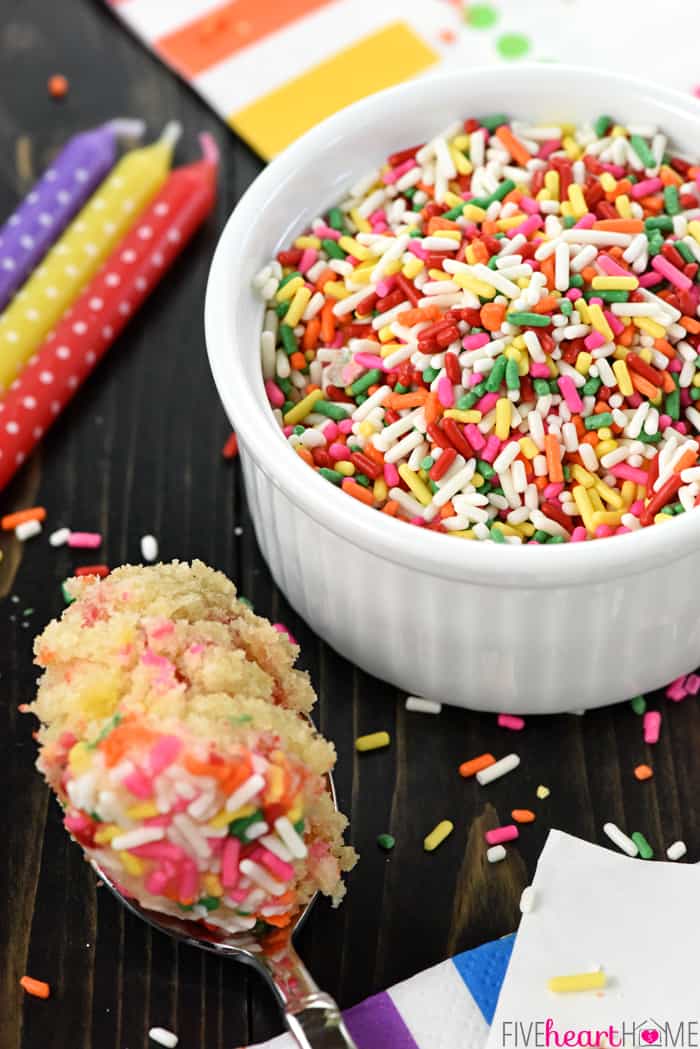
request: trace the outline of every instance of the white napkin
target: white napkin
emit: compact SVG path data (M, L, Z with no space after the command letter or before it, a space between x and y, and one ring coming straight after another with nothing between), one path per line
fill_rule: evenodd
M523 916L487 1043L487 1049L521 1049L561 1045L700 1046L700 985L697 956L700 927L700 869L696 866L632 859L552 830L543 849L533 883L534 908ZM601 966L607 976L605 990L558 994L547 990L551 977L589 972ZM586 1031L608 1031L606 1039L586 1039ZM564 1042L565 1031L578 1032ZM547 1020L552 1022L547 1042Z

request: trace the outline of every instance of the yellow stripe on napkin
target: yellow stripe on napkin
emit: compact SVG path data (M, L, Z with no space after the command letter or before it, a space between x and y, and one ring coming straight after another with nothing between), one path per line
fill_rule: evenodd
M439 61L439 55L404 22L397 21L355 42L279 88L268 93L229 117L229 123L264 159L269 159L317 123L352 102L409 78Z

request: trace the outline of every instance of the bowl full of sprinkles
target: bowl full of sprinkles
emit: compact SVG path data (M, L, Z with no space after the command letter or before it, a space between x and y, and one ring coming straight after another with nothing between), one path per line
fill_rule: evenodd
M505 111L455 120L426 141L392 151L258 272L253 282L267 306L260 347L266 395L290 448L325 480L365 506L417 526L458 538L508 544L558 544L625 535L690 511L700 502L699 389L700 168L653 123L625 123L607 112L579 124L511 119Z
M316 127L269 164L239 203L222 234L211 269L205 313L209 357L219 393L235 430L255 535L275 580L298 613L334 648L365 670L416 696L515 715L592 708L656 688L698 665L700 599L691 581L700 569L700 406L700 283L700 106L695 99L630 78L568 66L524 65L507 69L471 69L406 83L359 102Z

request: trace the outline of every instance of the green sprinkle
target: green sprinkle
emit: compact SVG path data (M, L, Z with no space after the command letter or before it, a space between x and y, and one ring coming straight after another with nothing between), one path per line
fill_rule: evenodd
M263 812L257 809L252 815L232 820L229 824L228 831L228 835L232 837L236 837L244 841L246 840L246 833L249 827L263 820Z
M463 395L457 400L456 405L457 409L461 411L468 410L473 407L479 398L473 391Z
M422 375L423 381L429 384L432 383L439 373L439 369L428 367L423 371Z
M278 290L282 289L286 285L296 278L303 278L302 274L297 271L292 271L281 279L278 286Z
M292 825L299 835L303 835L305 828L305 820L302 818Z
M545 541L547 545L557 545L565 542L565 537L556 535L557 536L551 536Z
M477 460L477 468L479 472L485 480L488 480L495 475L495 471L491 465L491 464L484 460Z
M290 356L298 350L298 342L293 330L289 325L282 323L279 328L280 337L285 351L288 356Z
M693 263L695 260L694 256L690 248L682 241L673 241L673 246L679 253L686 263Z
M299 424L295 426L294 425L293 432L294 434L299 435L303 434L305 431L305 427L300 424Z
M339 232L347 232L347 229L342 212L338 207L330 208L328 215L328 223L330 227Z
M569 229L573 228L577 220L574 216L569 215L564 217L563 222L564 228Z
M671 233L673 230L673 223L671 218L666 215L660 215L655 217L645 219L644 225L647 232L658 231L665 233Z
M285 395L289 401L291 394L294 389L291 382L289 378L276 377L277 384Z
M420 465L423 470L429 471L433 467L434 463L432 456L428 455L422 460Z
M220 907L220 902L218 898L211 896L200 897L198 904L205 907L207 911L214 911Z
M489 373L485 383L487 391L494 392L498 391L505 376L508 360L504 355L500 355L495 361L493 367Z
M654 855L654 851L645 837L641 832L633 832L630 836L632 840L638 848L639 854L642 859L653 859Z
M386 851L391 851L395 846L395 839L390 833L381 833L376 839L379 846Z
M399 382L397 382L393 390L397 393L401 393L408 392L410 389L409 385L408 387Z
M439 490L437 483L430 479L428 481L428 486L432 493L436 494Z
M514 390L519 391L520 387L520 379L517 359L507 359L505 374L506 386L508 390Z
M87 744L88 749L94 749L122 722L122 715L118 712L106 724L93 742Z
M321 400L315 403L313 408L314 412L322 414L336 421L341 421L348 418L348 413L344 408L340 407L338 403Z
M576 273L571 275L569 279L569 283L570 287L577 288L581 288L584 284L584 280L581 274Z
M478 29L487 29L493 26L497 21L499 16L497 10L493 5L486 3L478 3L480 4L469 5L463 14L466 22L471 28Z
M664 403L665 412L674 420L677 421L680 419L680 392L676 388L673 392L666 395Z
M519 311L506 314L506 320L510 323L519 326L525 326L546 327L551 324L551 316L525 311Z
M640 716L646 712L646 701L644 695L638 695L630 700L630 705L634 713Z
M319 469L319 473L327 480L336 485L341 485L344 475L330 468L323 467Z
M502 112L479 118L480 125L492 133L500 126L508 123L509 119L507 115Z
M598 138L603 138L606 134L613 124L613 118L605 114L601 114L595 121L593 126L595 133Z
M189 912L193 910L194 904L183 904L178 901L178 906L182 911Z
M538 529L533 534L532 539L533 539L540 543L546 543L550 537L549 533Z
M339 246L336 241L330 238L322 238L321 245L323 249L329 257L338 260L344 260L346 256L345 252Z
M665 208L668 215L673 216L678 215L682 209L680 204L678 191L676 186L672 185L666 185L663 192Z
M500 201L511 192L517 188L515 182L510 179L506 179L485 199L487 208L492 203L496 201Z
M245 605L252 610L254 607L252 601L246 597L239 595L238 598L239 602Z
M61 585L61 590L63 599L66 605L72 604L76 599L69 594L65 580Z
M629 292L622 290L604 290L593 289L583 294L587 301L591 298L597 297L601 299L605 302L611 303L616 302L616 303L628 301Z
M548 380L537 378L532 381L533 388L538 397L550 395L550 386Z
M443 214L443 218L453 221L462 216L466 203L462 203L455 206ZM421 232L417 230L417 236L422 236Z
M573 304L570 299L565 297L560 301L559 308L561 313L566 316L570 316L573 311Z
M22 615L26 617L26 616L30 616L34 613L35 609L31 607L26 609L25 609Z
M581 390L584 396L595 396L603 382L598 377L590 377L581 388Z
M611 412L603 412L589 416L584 420L585 428L588 430L597 430L604 427L610 427L613 423L613 417Z
M235 726L236 725L244 724L252 722L253 719L251 715L245 715L233 716L229 718L230 723Z
M472 388L471 392L476 395L477 399L481 398L487 391L486 384L484 381L482 381Z
M509 60L517 59L523 57L530 49L530 41L524 34L518 33L506 33L499 37L496 42L496 46L502 58Z
M497 543L501 544L505 543L505 538L503 532L497 526L493 526L490 530L490 536L493 541Z
M97 811L93 810L89 814L92 820L99 823L103 822Z
M690 394L691 400L696 401L700 399L700 387L692 387Z
M662 438L662 434L659 432L650 435L646 433L642 430L639 434L636 439L643 443L650 444L656 444L660 442Z
M352 478L357 483L361 485L366 488L368 488L372 485L369 479L365 474L360 473L356 473Z
M370 386L375 384L382 379L382 372L378 369L371 369L353 383L349 388L350 394L355 396L366 391Z
M655 158L644 139L639 135L630 135L630 144L645 168L653 168L657 165Z
M279 318L285 317L290 305L290 301L284 301L276 304L274 308L276 313Z

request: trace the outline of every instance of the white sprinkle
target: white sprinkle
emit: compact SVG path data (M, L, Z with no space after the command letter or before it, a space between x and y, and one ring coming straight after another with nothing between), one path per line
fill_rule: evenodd
M666 853L668 859L674 862L683 858L687 852L687 846L682 840L678 840L669 846Z
M157 561L158 553L158 543L156 539L153 535L147 534L140 539L141 554L144 561L151 562Z
M169 1030L159 1027L154 1027L149 1030L149 1038L153 1041L169 1049L175 1049L178 1043L178 1036Z
M262 845L281 859L286 862L290 862L293 857L290 851L280 840L276 835L269 834L261 837L260 842ZM229 832L226 827L227 834Z
M148 827L144 826L135 829L112 839L111 846L113 850L122 851L132 849L156 841L162 840L165 835L165 829L162 827Z
M408 696L405 703L405 709L408 711L432 714L439 714L442 708L442 704L438 702L429 700L415 696Z
M614 823L608 822L603 827L604 832L609 839L622 851L632 858L639 856L638 849L634 841L621 831Z
M521 913L529 913L534 909L535 903L535 889L530 885L524 889L521 895L519 906Z
M484 786L512 771L520 765L520 757L516 753L511 753L488 767L479 771L476 777L479 784Z
M507 854L504 846L499 844L491 847L487 850L486 855L488 862L492 864L497 863L505 859Z
M49 538L49 544L53 547L59 547L66 544L70 535L70 529L65 527L52 532Z
M280 896L285 892L286 888L285 884L276 880L269 875L262 866L253 861L248 859L243 859L239 865L240 871L258 885L274 896Z
M232 794L228 798L225 805L226 811L234 811L246 804L265 787L265 780L263 776L259 774L255 774L250 777Z
M30 520L18 524L15 529L15 535L17 539L23 542L30 538L34 537L42 532L42 526L40 521L36 520Z
M307 848L303 840L292 825L287 817L283 816L277 819L274 824L275 829L284 844L289 850L294 858L302 859L306 857L307 853Z

